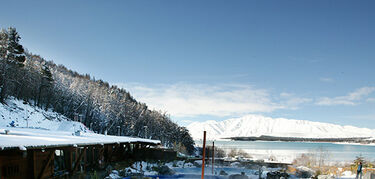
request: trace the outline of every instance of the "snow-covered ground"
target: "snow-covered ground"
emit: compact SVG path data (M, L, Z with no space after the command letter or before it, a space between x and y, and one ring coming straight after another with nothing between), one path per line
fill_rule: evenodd
M133 176L135 175L138 176L140 175L154 178L158 177L165 178L200 178L201 172L201 160L198 160L193 163L182 161L175 161L167 163L150 163L143 161L134 163L133 165L124 169L112 170L112 172L108 175L107 179L116 179ZM230 176L239 175L242 173L247 176L251 179L255 179L259 178L259 173L261 173L262 178L267 178L267 173L281 171L284 169L280 168L268 168L263 166L259 169L251 169L244 167L238 162L233 162L228 166L215 166L212 174L212 166L209 162L205 168L205 178L209 178L224 179L230 178ZM355 178L355 174L349 171L342 171L342 168L339 168L340 171L338 176L332 175L326 175L322 178L335 178L350 179ZM156 171L154 167L160 167L162 166L166 167L171 170L173 174L167 175L161 175ZM295 168L298 171L303 171L308 172L314 175L315 171L303 166L299 166ZM295 174L290 174L290 178L300 178Z
M200 176L201 172L201 160L198 160L193 163L182 161L176 161L162 164L160 163L150 163L143 161L134 163L132 166L126 168L119 171L114 169L108 178L114 179L117 178L121 178L125 177L120 174L132 175L130 174L141 174L145 176L150 176L154 177L160 175L152 169L155 167L165 166L173 171L173 174L169 176L172 178L196 178ZM213 175L212 173L212 165L208 164L205 168L205 175L209 178L227 178L231 175L240 174L242 172L251 178L259 178L259 170L249 169L237 165L234 162L233 165L227 166L215 166ZM277 171L281 168L270 168L262 167L262 177L266 178L268 172ZM227 175L220 175L220 172L223 172ZM222 176L220 177L214 177L216 176Z
M79 130L86 132L91 132L82 123L78 122L71 121L66 117L58 113L50 111L46 111L42 109L28 104L24 104L23 101L14 99L10 98L12 99L7 100L6 105L0 103L0 126L1 128L14 126L18 128L26 128L26 127L30 128L45 129L53 131L58 131L73 132Z
M333 124L301 120L297 120L281 118L272 118L259 115L247 115L247 116L225 120L220 122L211 120L203 122L195 122L187 126L195 141L202 139L203 131L207 131L207 140L216 140L229 137L245 137L267 135L271 136L286 137L322 138L338 138L361 137L375 137L375 129L361 128L350 126L342 126Z
M44 110L24 103L18 100L12 99L8 100L6 105L0 103L0 149L11 148L15 147L24 150L31 147L60 146L71 145L103 144L112 143L139 142L145 142L155 144L159 144L160 140L153 140L120 136L114 136L97 134L92 132L85 126L79 122L70 121L67 117L54 112Z

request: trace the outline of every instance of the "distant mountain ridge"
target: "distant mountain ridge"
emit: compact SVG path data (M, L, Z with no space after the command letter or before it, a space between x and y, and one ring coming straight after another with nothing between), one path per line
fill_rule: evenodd
M203 131L207 131L207 139L211 140L214 139L216 140L224 138L237 137L258 137L264 135L270 136L285 137L317 138L340 138L363 137L375 137L375 129L361 128L350 126L343 126L334 124L291 119L281 118L272 118L259 115L247 115L239 118L234 118L218 122L211 120L203 122L195 122L187 126L187 128L190 132L195 140L199 140L203 138Z

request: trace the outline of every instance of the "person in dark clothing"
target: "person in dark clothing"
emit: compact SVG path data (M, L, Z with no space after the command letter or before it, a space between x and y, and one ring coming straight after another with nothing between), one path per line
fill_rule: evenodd
M361 177L359 179L362 179L362 162L359 162L358 166L357 171L356 179L358 179L358 177Z

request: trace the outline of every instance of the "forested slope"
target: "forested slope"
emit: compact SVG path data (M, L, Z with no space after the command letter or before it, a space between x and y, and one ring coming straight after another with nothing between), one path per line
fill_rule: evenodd
M13 96L26 102L39 107L52 110L62 114L72 119L79 120L92 130L101 133L108 132L108 134L117 135L120 128L120 135L144 137L152 139L159 139L167 146L177 148L188 153L192 153L194 149L193 145L194 143L187 129L179 126L170 119L169 115L163 112L148 109L147 105L139 102L135 99L125 90L109 84L104 81L96 79L87 74L83 75L68 69L62 65L57 65L51 61L47 61L40 56L25 51L19 41L20 38L14 27L0 32L0 40L0 102L5 103L8 96Z

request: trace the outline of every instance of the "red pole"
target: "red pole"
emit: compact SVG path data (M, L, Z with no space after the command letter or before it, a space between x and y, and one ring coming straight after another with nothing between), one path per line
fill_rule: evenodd
M202 172L201 179L204 179L204 174L205 160L205 153L206 149L205 151L206 147L205 145L206 143L206 131L204 131L203 142L203 149L202 164Z
M212 174L214 174L214 155L215 155L214 151L215 151L214 147L214 143L213 141L212 152Z

